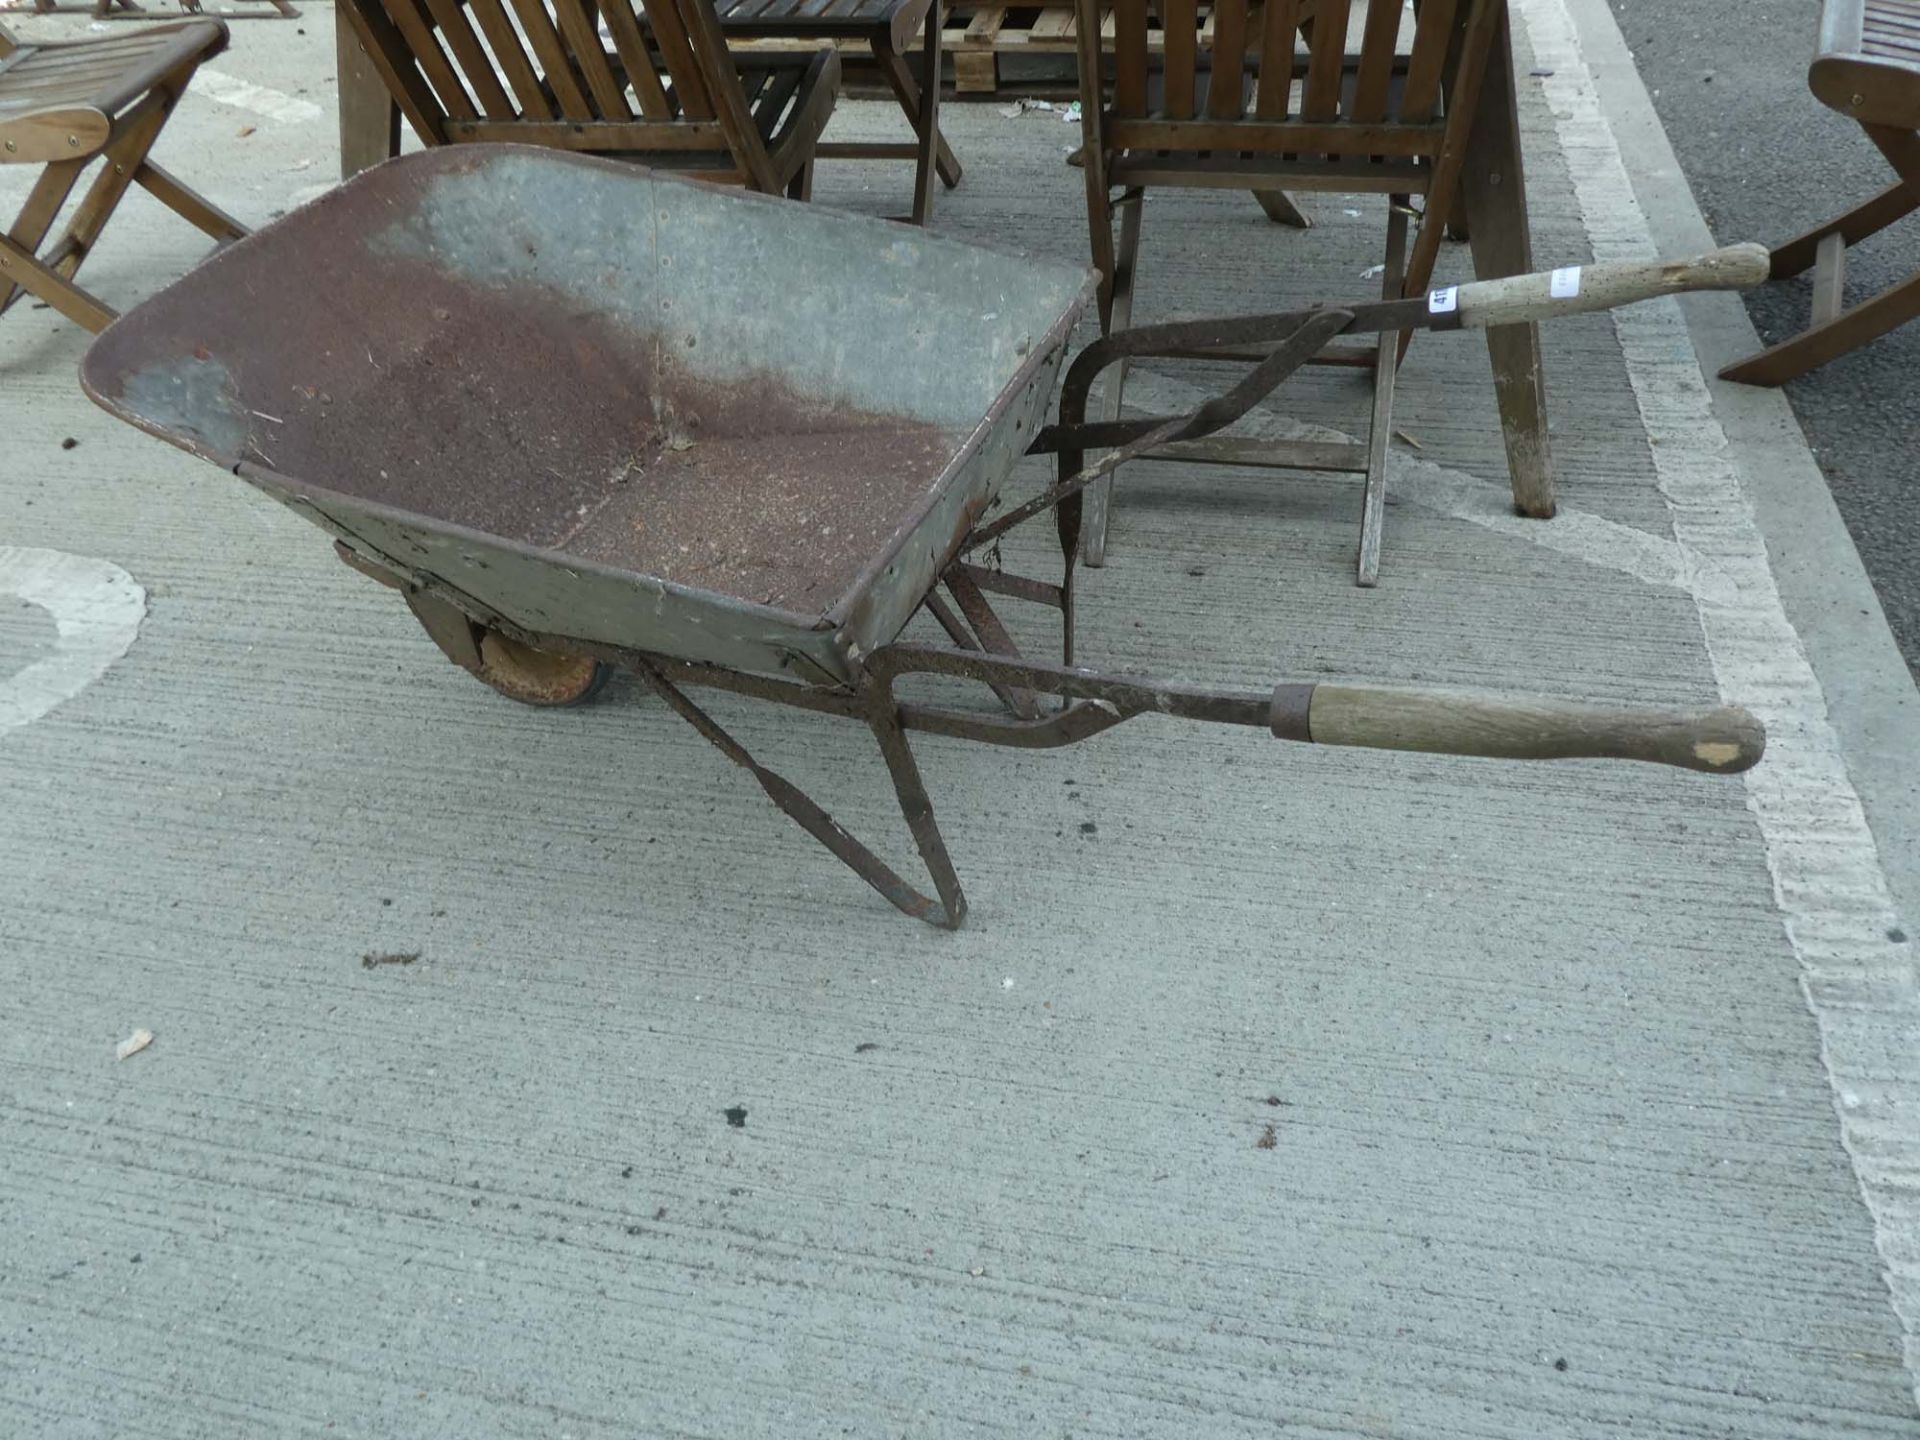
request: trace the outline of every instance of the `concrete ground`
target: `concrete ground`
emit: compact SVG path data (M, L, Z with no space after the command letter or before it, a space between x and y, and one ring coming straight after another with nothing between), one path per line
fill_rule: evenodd
M1743 781L1589 761L1542 766L1283 747L1257 733L1144 720L1061 754L917 746L974 907L967 930L943 936L896 916L772 809L737 770L628 682L578 713L519 709L445 664L391 595L338 565L318 532L227 476L109 420L74 385L85 337L41 310L0 322L0 777L0 1431L25 1435L773 1435L1849 1436L1915 1434L1920 1083L1912 961L1914 688L1785 403L1701 380L1748 326L1737 300L1719 295L1564 321L1544 332L1564 511L1550 524L1510 516L1483 346L1467 335L1421 340L1403 377L1382 587L1353 588L1354 486L1144 467L1122 484L1110 567L1091 576L1082 610L1087 661L1253 685L1332 675L1660 703L1742 702L1768 721L1770 756ZM1532 203L1543 265L1698 248L1705 232L1602 0L1517 0ZM330 15L312 3L303 22L246 24L165 137L163 158L251 223L316 194L333 172ZM1247 196L1153 196L1147 211L1144 318L1364 295L1382 221L1375 201L1316 195L1306 235L1269 226ZM1079 182L1057 117L948 110L967 181L940 202L941 230L1053 256L1084 256ZM833 720L716 698L722 722L892 856L907 851L868 737ZM136 195L88 271L106 299L127 306L203 253L199 237ZM1365 401L1353 377L1319 372L1284 390L1258 424L1353 432ZM823 169L818 204L883 215L903 202L901 168ZM1189 403L1216 375L1162 370L1129 388L1142 407ZM835 125L878 136L896 117L851 104Z
M1806 71L1816 46L1820 0L1797 0L1756 8L1745 0L1616 0L1615 8L1652 98L1713 232L1729 242L1749 238L1780 244L1885 188L1893 174L1858 126L1817 103L1807 90ZM1920 326L1910 325L1789 385L1786 392L1876 588L1880 603L1910 667L1920 667L1920 508L1914 501L1911 458L1920 439L1915 417L1913 376L1920 371ZM1910 217L1849 252L1848 300L1860 301L1912 273L1920 245L1920 218ZM1764 341L1772 344L1806 327L1811 277L1749 291L1747 307Z

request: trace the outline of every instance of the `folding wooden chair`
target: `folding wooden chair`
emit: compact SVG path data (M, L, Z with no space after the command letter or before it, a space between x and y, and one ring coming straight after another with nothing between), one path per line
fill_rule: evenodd
M1131 324L1144 192L1151 185L1251 190L1275 221L1306 223L1284 192L1292 189L1384 192L1389 201L1383 297L1417 296L1428 287L1444 232L1469 221L1476 273L1484 279L1532 269L1505 0L1419 0L1403 46L1401 0L1366 2L1357 51L1348 49L1353 0L1213 0L1207 32L1199 30L1195 0L1111 0L1110 40L1101 35L1106 0L1076 0L1085 178L1093 261L1101 273L1100 312L1106 330ZM1357 582L1377 582L1394 373L1409 334L1364 348L1329 351L1320 361L1370 367L1374 389L1369 439L1359 446L1281 445L1225 437L1168 447L1145 458L1354 473L1365 477ZM1488 331L1515 503L1525 515L1550 516L1554 506L1535 326L1518 324ZM1088 491L1084 545L1088 564L1102 563L1111 480ZM1149 4L1162 22L1164 60L1157 72L1148 59ZM1117 367L1105 391L1105 418L1118 417L1125 371Z
M367 56L413 129L427 146L466 142L516 142L639 159L650 165L805 200L810 195L815 149L838 94L839 60L830 48L812 54L755 56L737 63L725 44L712 0L657 0L648 6L645 30L631 3L554 0L339 0ZM603 45L598 24L604 16L613 51Z
M233 219L149 160L148 153L199 65L225 48L229 32L219 21L202 19L99 39L28 46L0 25L0 163L45 166L11 230L0 236L0 313L24 294L31 294L91 331L103 330L117 313L75 283L74 277L130 185L136 183L219 242L238 239L248 232ZM103 165L59 239L42 253L39 248L82 174L97 158Z
M1920 317L1920 270L1850 309L1844 302L1846 249L1920 208L1920 0L1825 0L1818 54L1809 71L1809 86L1822 104L1857 121L1900 178L1879 195L1772 251L1771 278L1782 279L1814 269L1811 323L1806 331L1723 369L1722 378L1755 385L1778 386Z

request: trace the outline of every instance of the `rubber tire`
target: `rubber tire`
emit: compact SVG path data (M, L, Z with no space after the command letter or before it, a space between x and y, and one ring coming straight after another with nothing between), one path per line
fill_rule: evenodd
M588 702L604 689L614 672L611 666L588 657L560 655L533 649L490 629L483 632L479 643L482 665L476 677L501 694L522 704L551 708L575 706Z

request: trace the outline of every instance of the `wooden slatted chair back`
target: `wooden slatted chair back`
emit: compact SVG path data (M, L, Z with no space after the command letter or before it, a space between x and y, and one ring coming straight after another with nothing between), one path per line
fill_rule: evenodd
M631 0L341 0L396 102L426 144L509 140L593 152L734 151L754 184L773 189L771 165L722 35L712 0L651 0L644 30ZM604 20L612 51L600 31Z
M1494 0L1422 0L1407 22L1408 42L1402 45L1402 5L1393 0L1214 0L1203 28L1195 0L1111 0L1110 26L1100 18L1109 0L1077 0L1082 37L1097 36L1113 79L1103 87L1103 137L1106 150L1290 156L1305 160L1434 161L1445 143L1445 94L1464 55L1484 54L1499 16ZM1405 188L1405 178L1382 174L1376 188ZM1150 42L1161 41L1157 67ZM1083 65L1092 46L1083 38Z

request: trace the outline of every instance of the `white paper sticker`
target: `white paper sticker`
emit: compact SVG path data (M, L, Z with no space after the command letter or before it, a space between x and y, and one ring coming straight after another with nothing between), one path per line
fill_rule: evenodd
M1428 309L1430 314L1444 314L1454 312L1457 308L1458 286L1451 286L1431 291L1428 297Z
M1557 268L1552 271L1550 282L1550 297L1558 299L1575 298L1580 294L1581 266Z

